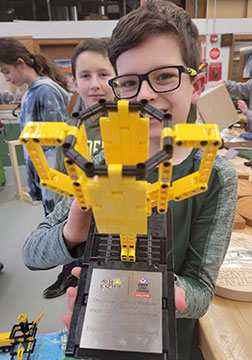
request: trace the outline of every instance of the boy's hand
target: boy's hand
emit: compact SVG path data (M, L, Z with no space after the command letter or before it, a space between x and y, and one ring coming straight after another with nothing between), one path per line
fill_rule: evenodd
M71 320L75 302L77 295L77 289L70 286L67 290L68 303L68 307L71 312L70 314L64 314L62 320L65 325L69 330L70 326ZM185 297L185 291L181 288L175 285L175 306L177 311L182 311L184 310L186 306ZM79 267L75 267L77 268L73 268L72 273L75 277L79 278L81 273L81 268Z
M69 250L79 244L87 240L90 222L91 221L92 213L91 209L85 212L79 209L79 205L76 199L74 199L70 209L67 222L63 228L63 237L66 245Z
M248 110L247 104L242 100L238 100L237 104L239 109L241 110L243 114Z

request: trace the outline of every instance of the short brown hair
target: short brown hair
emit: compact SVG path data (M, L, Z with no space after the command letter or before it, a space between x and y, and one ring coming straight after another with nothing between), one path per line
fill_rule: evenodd
M109 57L112 64L115 67L117 59L123 52L135 47L152 35L163 34L173 34L177 40L180 47L181 54L186 66L191 67L197 70L200 62L200 49L199 34L196 26L187 12L173 3L164 0L154 1L150 0L121 18L112 33L112 36L109 45Z
M104 57L108 57L108 40L104 39L94 38L89 38L89 39L81 41L75 48L72 54L71 60L72 68L72 73L75 79L76 75L76 65L77 57L82 53L86 51L89 51L98 53L104 56Z

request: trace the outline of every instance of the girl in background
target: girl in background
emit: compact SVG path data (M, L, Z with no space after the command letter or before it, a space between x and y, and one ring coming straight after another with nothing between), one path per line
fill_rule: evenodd
M9 38L0 38L0 70L4 76L6 81L11 83L19 87L25 84L28 85L27 90L22 99L21 105L20 122L20 129L23 130L26 122L31 121L58 122L67 121L68 115L66 109L71 97L68 86L67 80L54 63L42 54L31 54L28 50L22 43L15 39ZM28 191L33 201L42 200L43 207L46 215L54 209L54 193L40 186L40 180L25 147L24 153L27 175ZM44 146L43 149L48 162L51 168L55 168L55 147L51 146Z

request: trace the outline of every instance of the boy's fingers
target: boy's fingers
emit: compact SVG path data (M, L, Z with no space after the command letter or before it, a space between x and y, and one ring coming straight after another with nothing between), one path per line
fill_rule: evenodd
M177 311L182 311L186 308L185 295L185 291L181 288L175 285L175 306Z
M68 329L69 330L71 322L72 316L72 314L64 314L62 318L62 320L64 324Z
M69 287L66 292L67 293L68 307L71 312L71 314L64 314L62 318L62 320L66 327L69 329L70 327L72 317L72 313L77 295L77 289L73 287ZM80 275L81 268L75 268L76 271L73 272L76 274L73 274L74 276L79 277L78 274Z
M181 311L183 311L184 310L186 306L185 297L185 291L181 288L175 285L175 304L176 310ZM68 307L70 311L73 311L74 306L77 295L77 289L72 287L69 287L67 290L68 302ZM80 277L81 269L81 267L76 267L72 269L72 275L73 275L78 278Z
M81 267L74 267L72 270L72 275L78 278L80 278L81 271Z
M177 311L182 311L184 310L186 306L185 297L185 291L181 288L175 285L175 306ZM67 288L68 303L68 307L70 311L73 311L74 305L76 299L77 293L77 289L72 287ZM63 319L62 317L63 322L68 329L69 329L72 317L72 314L64 314Z
M247 109L247 104L242 100L238 100L238 107L243 113L246 112L248 108Z
M73 287L70 287L68 288L66 294L67 292L68 303L68 307L71 312L73 311L75 302L77 295L77 289Z

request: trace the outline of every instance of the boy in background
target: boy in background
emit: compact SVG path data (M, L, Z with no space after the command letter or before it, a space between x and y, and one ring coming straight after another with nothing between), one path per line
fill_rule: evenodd
M73 82L76 89L79 95L76 105L73 112L83 110L84 106L89 107L97 103L99 99L114 100L114 96L111 88L108 84L108 79L116 75L108 57L108 44L105 40L91 38L81 42L76 47L73 52L71 60L72 64ZM71 270L76 265L76 261L69 264L65 265L54 283L44 290L43 295L46 299L58 297L65 293L69 286L77 286L78 282L77 278L71 274ZM102 148L102 143L99 124L99 116L85 120L85 125L90 151L92 156L100 152ZM61 148L58 147L56 153L56 170L66 173L64 162L64 156ZM62 196L55 194L55 204L62 200Z

